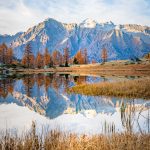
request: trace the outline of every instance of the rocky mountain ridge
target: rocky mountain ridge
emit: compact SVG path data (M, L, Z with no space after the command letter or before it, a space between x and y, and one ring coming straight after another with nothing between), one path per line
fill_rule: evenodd
M0 35L0 43L4 42L9 45L14 49L15 56L20 59L22 58L24 51L25 45L29 42L31 43L34 55L35 55L39 52L44 53L44 48L45 50L46 46L51 54L54 50L59 50L62 54L64 49L67 45L69 48L71 57L75 55L78 50L86 48L88 53L88 57L90 61L94 59L97 61L100 61L101 50L105 47L108 51L108 59L111 60L124 59L128 59L134 57L141 57L149 52L150 52L150 27L146 26L136 25L130 24L120 25L116 25L112 22L98 22L94 20L90 19L85 20L79 24L73 23L62 23L51 18L49 18L44 21L33 27L28 29L26 32L20 32L13 36L7 35Z

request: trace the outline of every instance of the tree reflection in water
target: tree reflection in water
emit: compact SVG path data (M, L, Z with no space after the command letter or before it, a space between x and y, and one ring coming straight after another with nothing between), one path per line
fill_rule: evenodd
M84 83L89 81L89 78L86 76L73 76L66 74L58 75L60 74L52 74L49 73L45 74L31 74L23 75L20 77L12 77L4 78L0 79L0 96L1 100L7 99L8 95L10 95L21 103L21 105L26 106L30 109L35 111L43 115L49 114L51 119L58 116L65 112L76 113L74 114L80 113L84 110L88 113L101 113L95 111L97 105L101 105L100 107L102 112L102 109L111 109L113 106L113 110L116 110L114 103L111 98L110 100L112 104L111 107L104 99L103 101L104 103L98 103L97 99L91 99L87 96L82 97L81 95L73 95L67 102L67 97L65 97L66 91L69 87L75 85ZM143 129L138 121L139 117L145 117L147 129L148 132L150 132L150 117L149 110L147 116L142 116L142 112L146 109L150 108L149 103L147 103L147 106L140 104L140 107L137 106L134 99L127 101L123 99L119 102L121 121L122 125L127 132L133 132L133 127L136 121L138 123L139 131L143 134ZM110 124L105 123L103 127L104 132L110 132L112 133L116 131L115 122ZM101 81L103 82L108 79L104 77ZM136 112L140 113L137 119ZM15 86L22 87L18 90ZM91 80L96 80L94 76ZM105 106L105 102L107 105ZM111 110L108 111L111 112ZM104 108L107 107L109 108Z
M86 82L86 77L84 76L78 76L74 77L67 75L69 74L61 75L53 74L47 73L49 74L32 74L20 75L19 77L15 76L10 76L5 78L1 78L0 81L0 97L6 99L9 93L10 94L12 95L13 92L15 92L14 86L15 88L15 83L20 80L22 81L21 85L17 85L19 86L23 86L23 91L21 91L19 92L25 93L28 97L32 97L33 87L34 89L36 84L37 86L37 93L39 94L40 92L39 90L44 87L45 92L47 93L49 88L54 88L57 92L62 85L63 88L65 93L66 91L66 89L69 88L70 84L70 82L77 84L82 84L80 83ZM38 95L36 96L38 97L41 95Z
M12 94L13 90L14 82L13 78L4 78L3 80L3 77L0 81L0 97L4 98L5 99L9 93Z

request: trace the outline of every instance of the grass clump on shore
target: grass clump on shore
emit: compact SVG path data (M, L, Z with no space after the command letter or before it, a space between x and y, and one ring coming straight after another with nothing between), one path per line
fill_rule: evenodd
M101 135L85 136L87 135L78 136L74 134L68 134L68 135L55 130L48 132L45 136L41 136L37 135L33 130L32 132L27 134L22 137L16 136L18 135L12 136L12 135L8 133L3 136L1 134L0 139L0 149L5 150L136 150L148 150L150 146L150 134L144 134L124 133L118 133L120 134L115 133L111 135Z
M142 79L138 79L125 81L113 82L105 82L89 84L83 84L75 86L69 89L68 92L72 92L80 94L95 96L100 96L98 95L107 96L123 97L130 98L139 98L150 99L150 79L146 78L144 80L144 78Z

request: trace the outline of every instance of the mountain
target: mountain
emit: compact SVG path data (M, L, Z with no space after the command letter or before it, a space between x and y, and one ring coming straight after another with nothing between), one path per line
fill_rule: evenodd
M10 36L12 35L6 35L8 34L2 35L0 35L0 44L2 44L4 42L8 45L10 46L13 40L14 40L20 36L23 32L20 32L16 33L17 34Z
M22 33L18 33L14 36L6 35L0 35L0 43L5 42L13 48L15 52L15 56L18 58L22 58L24 51L25 45L30 41L35 56L39 51L44 54L44 49L47 47L51 53L56 49L63 53L63 49L68 46L70 51L70 55L73 56L77 53L78 50L86 48L88 53L88 57L91 62L92 58L98 61L100 60L101 49L105 47L108 51L108 60L123 59L128 59L132 57L141 57L146 54L150 52L150 27L146 26L136 25L132 24L120 25L116 25L112 22L97 22L91 19L87 19L79 24L73 23L62 23L51 18L49 18L44 21Z

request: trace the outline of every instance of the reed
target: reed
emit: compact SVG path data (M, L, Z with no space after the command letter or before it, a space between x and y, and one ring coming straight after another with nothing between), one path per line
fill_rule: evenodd
M83 83L85 84L77 85L69 89L68 90L69 94L71 92L81 94L95 96L100 96L98 95L107 96L121 97L132 98L139 98L150 99L150 79L148 78L144 78L142 79L138 79L125 81L113 82L105 82L89 84Z
M150 147L150 134L144 134L124 133L114 133L110 135L95 135L91 136L83 135L78 136L74 134L66 134L55 130L53 131L49 131L46 135L42 136L35 134L34 130L31 131L31 132L20 137L20 136L15 135L15 136L8 133L0 136L0 149L3 150L111 150L142 150L148 150Z

